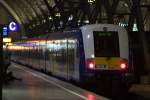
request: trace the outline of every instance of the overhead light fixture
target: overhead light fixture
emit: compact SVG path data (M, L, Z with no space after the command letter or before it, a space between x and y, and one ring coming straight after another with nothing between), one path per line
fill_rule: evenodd
M89 22L89 20L85 20L84 22L88 24Z
M122 4L126 7L128 7L128 4L126 3Z
M60 21L60 25L62 26L63 25L63 21Z
M73 18L73 15L70 15L68 19L70 22Z
M52 20L52 17L50 15L49 20Z
M60 13L56 13L56 15L54 16L60 17L62 15Z
M96 1L94 0L88 0L89 5L90 4L92 4Z
M45 23L46 21L44 18L43 22Z

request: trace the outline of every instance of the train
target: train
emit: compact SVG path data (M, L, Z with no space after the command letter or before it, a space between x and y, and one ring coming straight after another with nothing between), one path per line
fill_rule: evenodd
M52 75L66 80L70 80L83 83L92 79L98 79L102 77L103 77L103 79L106 77L114 77L118 77L117 80L125 80L123 81L127 83L127 79L129 78L131 73L129 63L129 52L128 35L127 31L123 28L117 25L109 24L92 24L90 25L85 25L75 29L66 30L58 32L54 32L46 34L33 38L16 42L15 42L11 45L8 47L11 52L11 59L16 62L18 62L22 64L27 65L37 70L41 70L46 73L48 73Z

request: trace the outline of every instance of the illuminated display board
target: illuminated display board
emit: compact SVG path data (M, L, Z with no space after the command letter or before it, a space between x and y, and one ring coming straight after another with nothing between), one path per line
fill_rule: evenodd
M106 36L112 36L112 35L114 32L105 31L107 32L103 31L95 31L92 33L96 34L96 35L101 37Z
M10 38L3 38L3 42L5 43L9 43L13 40Z
M4 37L8 37L9 30L7 26L8 25L0 25L0 34Z
M2 29L3 37L7 37L8 35L8 27L6 26L5 25Z
M11 32L18 32L19 30L19 26L16 22L12 22L10 23L9 24L9 25L4 24L0 24L0 35L1 33L3 37L8 37L10 31Z

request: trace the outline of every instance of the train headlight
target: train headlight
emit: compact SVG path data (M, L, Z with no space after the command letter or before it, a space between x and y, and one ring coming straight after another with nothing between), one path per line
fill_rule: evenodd
M126 68L126 64L125 63L121 63L120 67L122 68L120 69L125 69Z
M91 64L90 62L88 66L90 69L94 69L94 63L91 62Z
M95 69L95 61L92 59L87 59L86 64L89 69Z
M128 66L128 61L125 59L123 59L120 64L120 68L122 69L126 69Z

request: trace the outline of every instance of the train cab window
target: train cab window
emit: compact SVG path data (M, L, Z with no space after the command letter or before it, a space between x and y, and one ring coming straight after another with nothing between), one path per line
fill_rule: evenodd
M93 32L94 40L95 56L98 57L119 57L120 54L119 49L119 43L118 32L106 31L108 32L100 31L95 31Z

